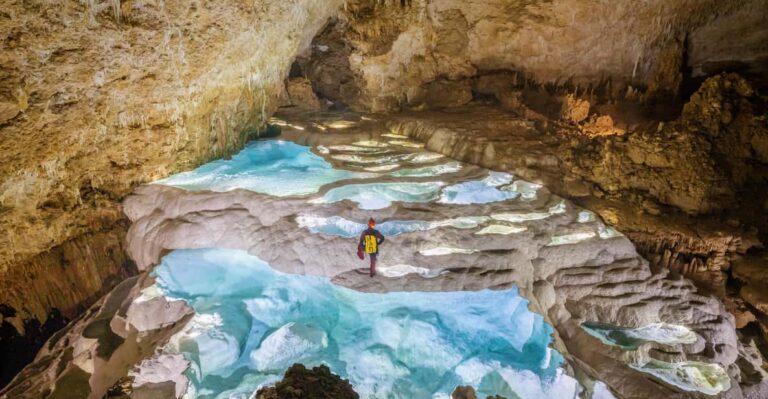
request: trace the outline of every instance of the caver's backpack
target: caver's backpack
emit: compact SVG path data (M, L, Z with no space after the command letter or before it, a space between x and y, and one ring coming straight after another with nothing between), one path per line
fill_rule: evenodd
M366 234L364 237L365 249L365 253L370 254L377 253L377 245L378 243L376 235L372 234Z

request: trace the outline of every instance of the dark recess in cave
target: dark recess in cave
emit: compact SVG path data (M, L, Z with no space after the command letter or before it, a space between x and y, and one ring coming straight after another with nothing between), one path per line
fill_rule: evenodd
M34 359L37 353L46 341L69 322L58 309L52 309L45 323L41 324L37 319L27 319L22 321L25 334L21 335L8 319L17 316L16 309L0 303L0 312L2 319L0 326L0 365L0 389L6 386L18 372Z

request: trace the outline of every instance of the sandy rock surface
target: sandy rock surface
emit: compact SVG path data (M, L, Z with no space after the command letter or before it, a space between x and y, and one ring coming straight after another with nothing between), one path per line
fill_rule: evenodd
M120 200L138 184L156 179L237 150L258 129L273 110L293 57L305 48L330 15L334 14L342 2L330 0L289 3L228 1L205 4L181 2L129 1L114 9L108 1L76 2L38 1L33 4L19 1L6 2L2 8L0 30L8 33L0 59L0 126L2 133L0 148L4 160L0 165L0 226L0 273L4 274L33 256L84 234L112 229L121 216ZM13 287L2 286L0 301L21 309L17 301L3 296Z

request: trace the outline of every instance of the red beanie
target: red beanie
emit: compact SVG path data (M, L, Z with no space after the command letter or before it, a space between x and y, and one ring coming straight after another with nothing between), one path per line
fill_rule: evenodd
M368 221L368 226L370 227L374 227L376 223L374 219L372 218L371 217Z

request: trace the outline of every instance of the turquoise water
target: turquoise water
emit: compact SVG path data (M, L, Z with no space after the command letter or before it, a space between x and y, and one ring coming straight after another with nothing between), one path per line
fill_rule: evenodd
M336 373L349 380L362 398L448 398L457 385L472 385L483 395L501 395L510 398L575 398L578 387L574 379L563 374L561 356L550 347L552 328L527 308L527 301L519 296L517 290L437 293L407 292L381 294L363 293L336 286L326 278L278 273L262 260L241 251L219 249L178 250L166 255L154 272L157 286L166 296L186 300L195 311L194 319L170 341L165 350L182 353L192 363L188 372L191 382L188 398L249 398L258 387L278 381L289 366L297 362L310 366L325 363ZM286 141L254 141L229 161L219 160L157 182L190 190L229 191L237 188L278 196L315 194L325 185L347 179L380 177L385 175L337 169L306 147ZM337 216L313 216L311 203L353 200L362 209L381 209L396 201L466 204L535 197L536 187L520 191L507 173L490 173L486 179L450 184L439 181L413 181L354 183L338 186L309 201L306 213L297 217L298 228L308 229L307 233L356 237L366 225ZM442 220L387 220L376 227L388 236L442 228L478 228L491 217L470 215ZM402 178L446 175L461 170L461 164L452 160L444 164L389 171L384 174ZM434 161L431 153L413 153L412 160Z
M322 157L312 152L309 147L281 140L260 140L251 142L230 160L216 160L190 171L177 174L155 182L192 191L208 190L218 192L242 189L277 196L307 195L317 193L324 185L348 179L374 178L382 174L359 172L335 168ZM377 209L386 208L396 201L416 203L439 201L444 203L461 204L486 203L518 198L521 194L513 184L503 188L499 186L511 183L512 177L505 173L491 172L490 176L482 180L465 182L447 186L442 182L402 182L349 184L331 189L315 202L331 203L347 199L358 203L361 209ZM395 177L416 177L435 176L459 171L462 165L453 161L443 164L398 170L388 173ZM431 153L411 153L407 156L435 155Z
M395 220L378 223L376 227L384 236L394 236L407 233L430 230L441 227L450 227L463 229L477 227L482 223L491 219L489 217L465 216L451 219L436 221L404 220ZM366 224L355 222L338 216L324 217L307 215L303 215L296 218L299 225L308 229L313 233L344 237L350 238L357 237L367 228Z
M470 385L479 390L479 397L497 394L509 398L574 399L579 389L574 379L562 374L562 356L548 348L552 329L527 309L527 303L515 290L467 292L366 294L335 286L324 278L279 273L257 258L240 251L217 249L175 251L166 256L155 272L159 288L169 296L185 300L195 309L195 318L168 343L167 350L183 353L192 364L188 373L192 383L187 398L249 398L258 387L279 380L286 369L296 361L311 366L323 363L351 382L363 398L447 398L457 385ZM244 189L275 196L308 195L319 193L325 185L348 179L388 177L386 181L346 182L308 200L307 207L296 217L297 227L306 233L356 238L364 228L365 216L359 222L338 216L318 216L312 204L352 200L361 209L383 209L398 201L407 203L480 204L511 200L523 202L534 200L547 191L541 185L515 179L507 173L490 172L485 179L453 182L450 175L464 168L456 161L432 164L443 157L426 151L392 155L387 144L368 141L317 149L320 154L367 166L369 173L338 169L306 147L282 140L253 141L229 161L219 160L157 182L193 191ZM377 227L386 237L440 228L477 229L476 234L519 234L528 228L516 224L543 219L567 212L563 201L545 210L499 212L487 215L472 214L441 220L381 220ZM632 351L647 343L666 345L693 344L698 338L685 326L657 323L635 328L584 322L582 328L605 344ZM694 362L667 363L652 359L630 366L686 390L713 394L729 389L728 373L719 365ZM574 244L595 238L608 239L621 234L601 224L596 231L578 231L552 236L548 246ZM473 253L458 243L419 251L425 256ZM595 215L582 211L577 218L580 223L595 223ZM437 272L423 277L437 277L442 269L424 269L407 265L389 265ZM381 264L382 278L397 276L402 268L387 274ZM395 162L406 162L408 169ZM331 150L345 152L331 155Z
M465 182L446 187L443 191L439 202L454 204L469 204L486 203L502 201L519 197L521 194L513 190L506 189L504 191L498 187L512 182L512 176L506 173L496 172L491 172L489 176L482 180Z
M361 209L374 210L388 207L395 201L414 203L432 202L438 199L441 187L445 184L441 182L400 182L396 183L380 183L352 184L334 188L328 191L318 202L323 203L332 203L347 199L357 203Z
M209 398L247 398L261 385L278 380L287 367L296 362L308 365L327 364L334 372L349 380L363 398L447 398L457 385L473 385L484 395L498 394L511 398L575 398L577 382L561 373L562 356L548 347L552 330L541 317L527 310L527 301L519 296L517 290L437 293L407 292L382 294L362 293L333 285L326 278L285 274L275 271L264 262L242 251L218 249L176 250L166 256L155 270L157 285L167 296L187 300L197 314L185 330L173 337L167 349L183 353L192 363L189 373L192 383L190 397Z
M628 328L599 323L583 322L582 326L589 334L594 336L606 344L620 347L626 350L634 350L646 343L653 342L666 345L687 344L691 344L696 342L696 335L687 327L665 323L654 323L643 327L633 328Z
M330 203L347 199L357 203L361 209L381 209L390 206L392 202L399 201L413 203L420 203L437 201L450 204L482 204L520 198L521 194L511 186L512 176L506 173L492 172L486 179L469 181L447 186L442 182L438 181L428 182L397 182L354 184L347 185L330 189L319 202ZM407 171L401 171L401 175L407 175ZM417 168L410 171L418 171Z
M336 169L321 157L311 152L309 147L303 146L290 142L275 140L250 142L244 149L229 160L216 160L201 166L191 171L177 174L155 183L177 187L192 191L208 190L222 192L240 188L256 192L278 196L303 195L315 193L324 185L345 179L371 177L376 175Z

